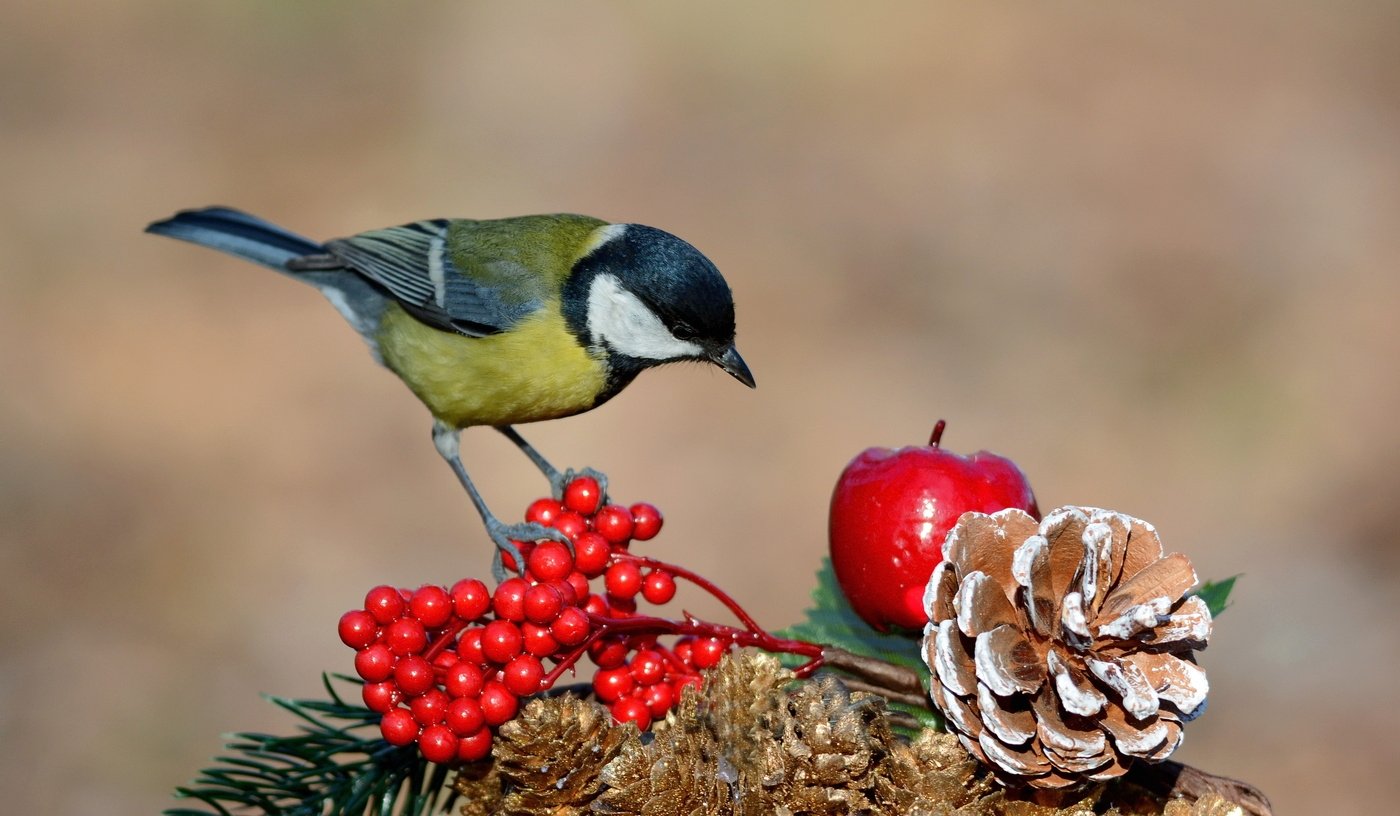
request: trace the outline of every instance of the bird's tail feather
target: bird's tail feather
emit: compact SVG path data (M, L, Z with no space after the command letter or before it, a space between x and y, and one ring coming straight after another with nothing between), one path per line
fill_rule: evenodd
M203 209L182 211L168 219L150 224L145 232L176 238L211 248L264 265L280 272L288 273L287 262L293 258L325 252L321 245L268 222L237 210L224 207L208 207Z

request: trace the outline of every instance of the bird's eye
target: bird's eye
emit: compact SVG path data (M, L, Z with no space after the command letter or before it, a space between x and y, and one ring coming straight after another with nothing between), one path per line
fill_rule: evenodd
M697 339L698 334L692 326L682 320L673 325L672 330L672 334L678 339L688 341Z

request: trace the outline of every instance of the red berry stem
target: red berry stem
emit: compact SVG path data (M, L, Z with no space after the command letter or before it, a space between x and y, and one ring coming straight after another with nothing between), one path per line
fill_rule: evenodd
M795 670L798 677L806 677L825 663L824 647L819 644L777 637L761 629L751 630L697 620L689 616L683 621L646 616L632 616L625 618L615 618L599 615L590 615L590 620L601 634L691 635L726 640L737 646L756 647L768 652L793 654L809 658L807 663Z
M630 560L649 567L666 571L674 577L683 578L704 590L719 601L737 617L750 632L765 632L743 608L738 602L709 580L683 567L627 552L614 553L615 560Z
M541 690L550 690L556 681L567 671L571 670L588 650L591 645L602 636L603 632L595 628L585 640L573 649L558 659L558 664L541 679Z
M938 419L932 431L929 443L929 446L936 448L940 445L942 435L946 426L946 421L943 419Z
M449 646L455 645L456 639L471 623L465 621L460 621L442 632L429 646L423 653L424 659L430 662Z

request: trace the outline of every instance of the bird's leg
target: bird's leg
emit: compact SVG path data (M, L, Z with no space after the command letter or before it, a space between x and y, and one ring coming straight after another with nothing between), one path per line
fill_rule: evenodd
M433 438L436 449L453 470L481 517L488 534L496 548L492 568L493 576L499 582L505 579L507 574L504 563L504 555L510 555L516 566L516 570L522 574L526 565L516 542L550 539L563 543L572 550L571 542L559 531L533 523L507 525L498 520L491 511L469 476L460 458L460 430L436 421L433 428Z
M554 467L527 441L510 425L495 426L497 431L507 437L521 452L527 456L550 482L553 496L557 499L562 500L564 488L575 478L581 476L590 476L599 482L601 495L607 497L607 475L587 467L577 471L571 469L561 472Z
M501 425L494 428L512 442L522 453L526 455L543 475L553 483L560 478L560 472L555 468L527 441L510 425Z

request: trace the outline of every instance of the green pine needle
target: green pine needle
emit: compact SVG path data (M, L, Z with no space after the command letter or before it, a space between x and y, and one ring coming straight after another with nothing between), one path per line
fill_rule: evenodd
M304 722L291 737L240 732L225 746L230 753L216 759L216 766L203 770L192 785L176 789L179 798L197 800L208 809L171 808L165 816L197 816L266 813L302 816L417 816L450 807L457 794L446 789L450 769L425 761L415 746L393 747L381 738L378 726L380 716L358 704L347 704L333 687L331 676L323 676L329 700L291 700L273 697L269 699ZM359 687L357 679L336 675L336 679Z
M1206 603L1212 617L1219 616L1229 605L1228 600L1239 574L1219 581L1207 582L1192 594L1202 598Z
M777 632L777 636L839 647L855 654L876 658L916 671L922 676L928 676L928 670L922 659L918 633L881 633L860 618L851 608L837 582L830 560L826 557L817 575L817 583L811 595L813 606L806 611L806 620ZM912 715L925 727L942 728L942 720L936 713L924 708L895 703L892 708ZM798 665L801 661L800 657L789 665Z

